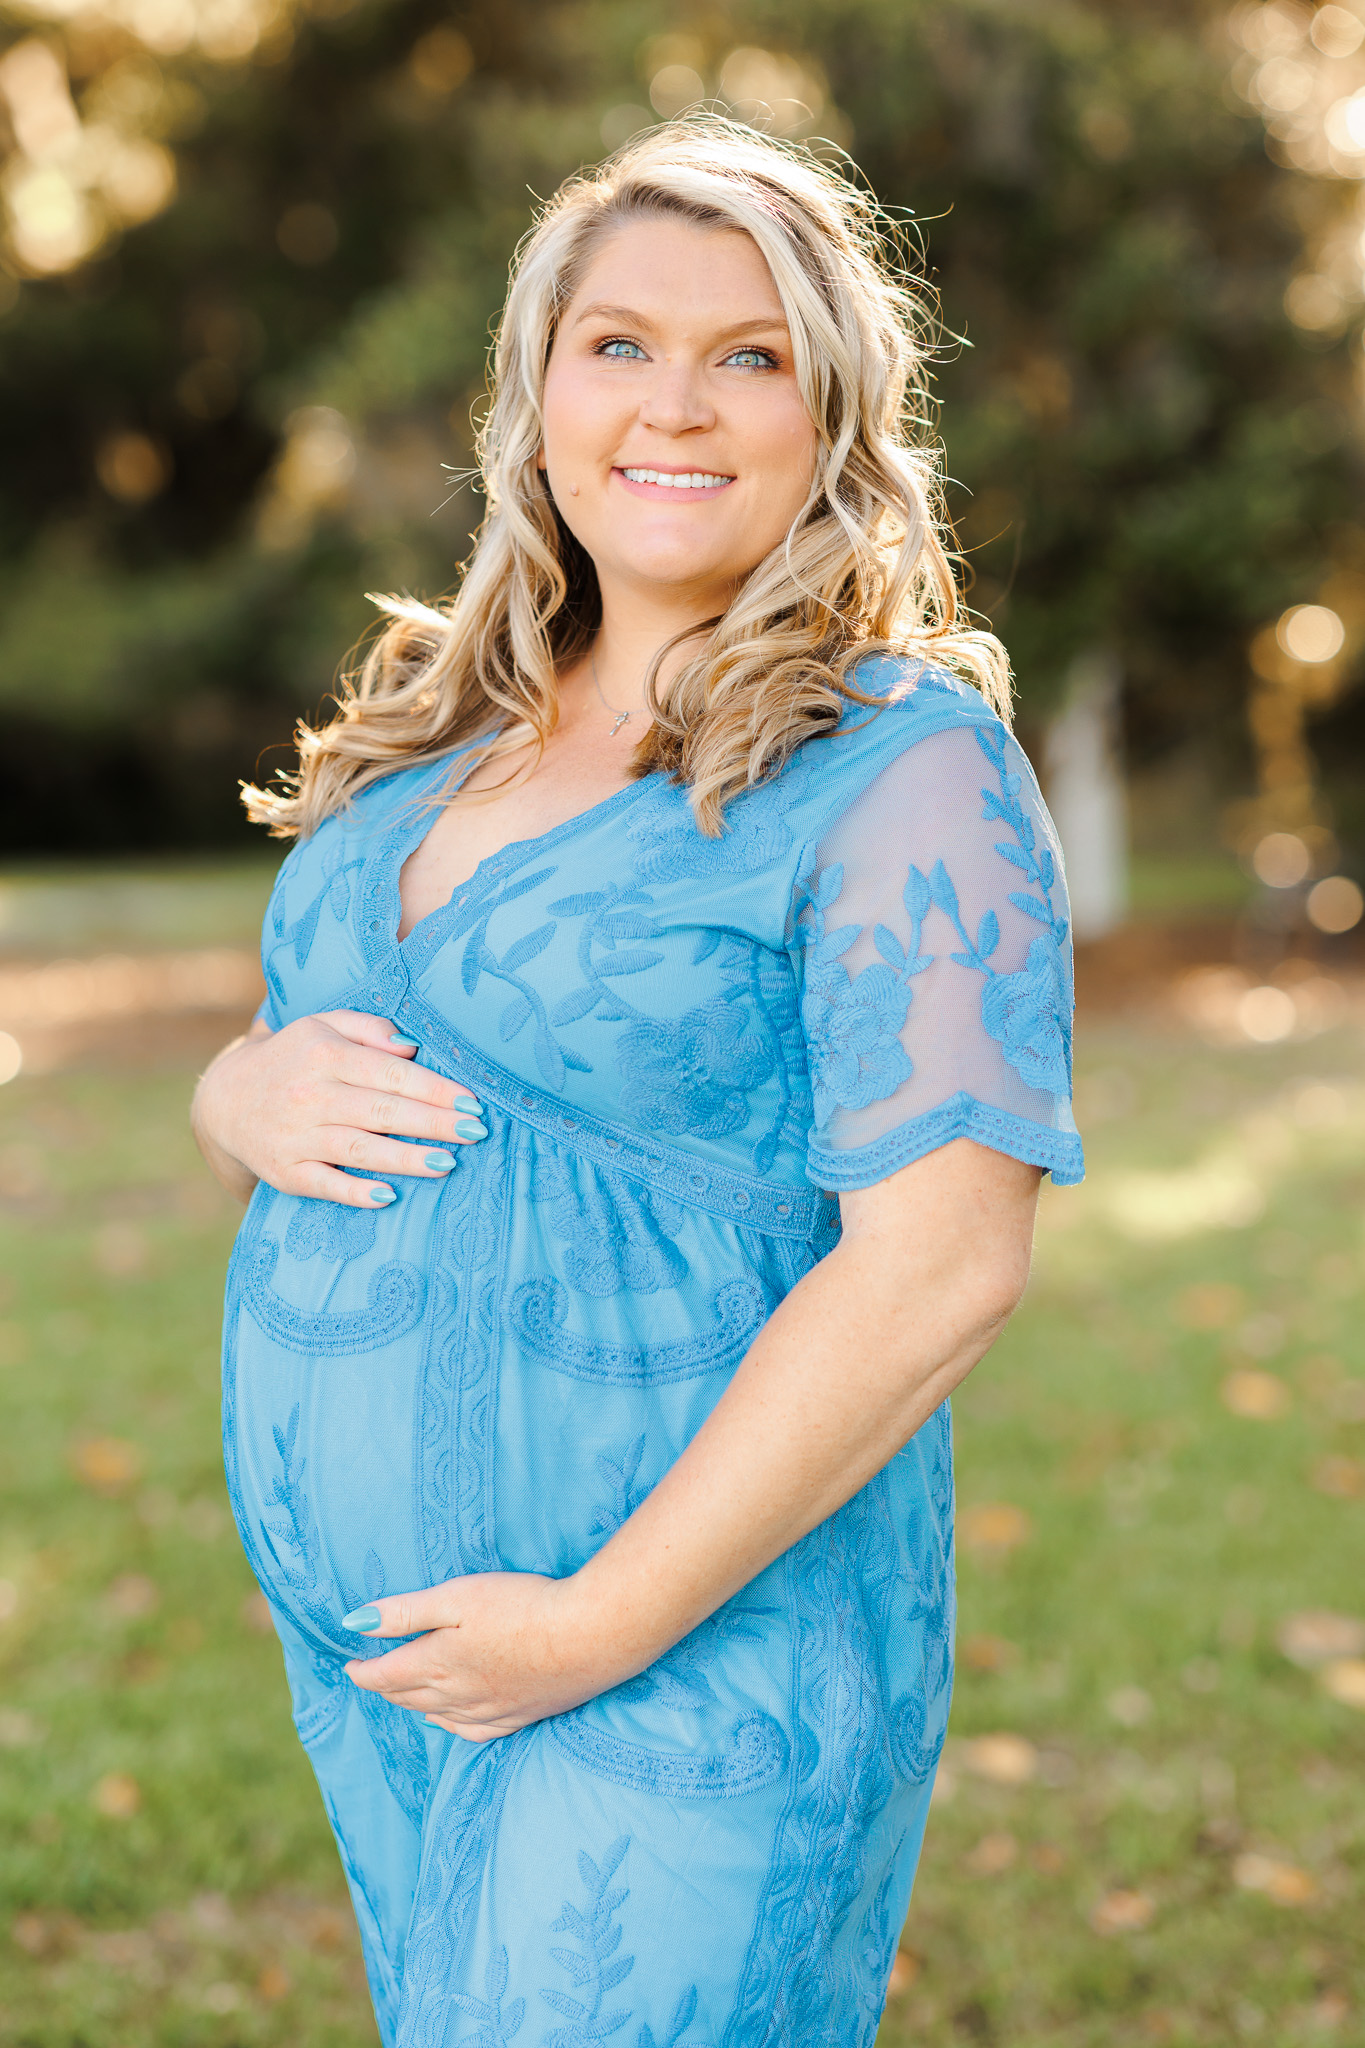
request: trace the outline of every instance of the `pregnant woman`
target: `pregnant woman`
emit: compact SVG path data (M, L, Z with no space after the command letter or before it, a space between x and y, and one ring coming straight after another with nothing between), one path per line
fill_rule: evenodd
M879 254L871 205L818 161L720 121L659 127L555 197L521 252L501 329L482 455L489 511L457 597L445 609L391 600L391 623L285 791L247 793L254 815L294 839L264 921L265 1008L200 1084L195 1127L219 1178L250 1201L229 1273L224 1360L226 1466L243 1542L277 1620L296 1716L346 1866L383 2041L408 2047L819 2048L872 2043L906 1910L948 1709L953 1611L949 1394L997 1337L1025 1286L1039 1174L1077 1181L1081 1150L1068 1107L1071 992L1064 885L1051 824L1008 726L1004 653L962 618L940 529L913 308Z

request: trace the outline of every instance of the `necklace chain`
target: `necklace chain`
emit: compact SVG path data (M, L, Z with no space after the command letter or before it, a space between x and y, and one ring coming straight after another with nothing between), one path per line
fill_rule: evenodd
M615 721L608 738L614 738L619 731L630 719L633 714L630 710L619 710L608 702L602 690L598 673L594 650L590 652L590 668L597 694L604 708L613 715Z

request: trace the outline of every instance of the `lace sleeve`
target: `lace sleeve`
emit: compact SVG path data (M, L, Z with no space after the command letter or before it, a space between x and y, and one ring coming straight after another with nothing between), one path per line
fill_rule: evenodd
M1001 726L954 727L907 746L826 830L796 889L791 939L802 983L801 1014L811 1073L814 1123L808 1147L808 1177L833 1191L869 1186L960 1135L1050 1170L1059 1184L1082 1179L1082 1150L1070 1109L1073 989L1068 914L1060 848L1025 755Z

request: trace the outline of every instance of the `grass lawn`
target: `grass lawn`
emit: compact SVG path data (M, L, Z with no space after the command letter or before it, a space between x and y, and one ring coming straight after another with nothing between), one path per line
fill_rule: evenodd
M1314 1671L1276 1647L1284 1617L1306 1609L1365 1616L1365 1045L1347 1028L1302 1045L1229 1051L1100 1024L1086 1033L1079 1102L1093 1169L1084 1188L1045 1193L1035 1280L1025 1308L958 1401L962 1662L952 1736L882 2041L886 2048L1076 2048L1159 2042L1365 2042L1365 1712L1328 1691L1351 1692L1351 1657ZM227 1515L217 1440L217 1305L235 1214L200 1172L183 1124L189 1072L20 1078L0 1095L0 2041L28 2048L226 2048L264 2043L336 2048L375 2041L339 1873L309 1771L292 1737L279 1659Z

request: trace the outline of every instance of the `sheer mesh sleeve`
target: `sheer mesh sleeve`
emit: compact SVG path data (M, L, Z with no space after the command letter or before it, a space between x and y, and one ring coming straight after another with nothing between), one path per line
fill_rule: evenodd
M1002 727L958 726L913 743L876 777L826 831L795 893L793 941L802 981L801 1014L811 1073L814 1117L807 1171L815 1185L834 1191L869 1186L960 1135L1050 1170L1059 1184L1082 1179L1082 1150L1069 1105L1073 990L1068 910L1059 843L1025 756Z

